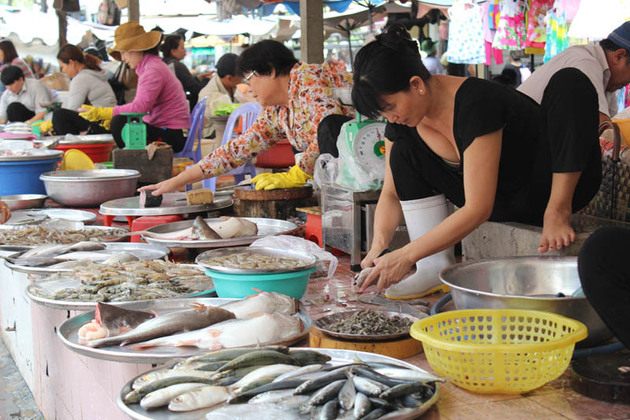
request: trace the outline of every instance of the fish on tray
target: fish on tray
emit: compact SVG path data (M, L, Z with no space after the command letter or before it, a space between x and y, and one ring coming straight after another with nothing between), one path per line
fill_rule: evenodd
M183 331L197 330L203 328L235 318L233 313L224 309L213 306L208 306L197 303L193 303L191 309L164 314L148 320L140 324L132 330L116 336L89 341L85 344L91 347L102 347L118 345L123 345L140 342L174 334Z
M167 233L159 233L151 232L146 235L152 238L164 240L216 240L236 238L250 236L256 236L258 233L258 227L255 223L245 219L234 217L230 217L219 222L214 222L208 223L202 216L197 216L191 227Z
M246 298L222 305L221 307L234 313L237 319L245 318L255 313L280 313L292 315L298 312L299 303L297 299L277 292L259 292L259 293L247 296Z
M89 341L122 334L128 332L147 320L154 318L157 314L149 312L132 310L100 302L96 305L95 318L90 322L84 325L79 329L78 334L79 338L83 340Z
M191 346L208 349L215 349L242 347L275 343L298 334L303 330L301 318L279 313L262 313L245 319L233 319L218 323L205 328L150 340L132 345L131 348L140 349L158 346Z
M420 369L414 370L395 365L396 376L379 375L373 370L389 363L355 361L345 364L329 364L330 356L310 350L291 350L287 353L268 348L256 349L239 349L239 355L226 361L225 367L215 373L205 372L200 376L191 374L191 370L163 369L146 373L137 378L131 391L122 398L125 404L137 404L146 409L165 407L174 412L210 409L199 413L198 418L215 419L258 419L347 418L394 419L403 416L420 416L437 398L436 380L441 380ZM221 358L226 350L204 354L203 359ZM313 361L300 368L290 362L291 358ZM182 361L191 367L199 359L199 355ZM233 376L233 382L224 384L224 372ZM302 352L321 356L297 357ZM162 374L151 376L155 371Z

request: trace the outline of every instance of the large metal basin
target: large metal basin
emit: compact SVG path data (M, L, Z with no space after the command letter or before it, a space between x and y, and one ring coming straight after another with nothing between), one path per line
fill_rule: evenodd
M526 256L507 258L480 260L453 265L440 273L440 279L450 287L456 309L526 309L553 312L580 321L587 326L589 334L587 339L578 344L582 347L595 345L612 337L611 333L585 297L570 297L580 286L576 257L537 257ZM560 292L567 297L555 297Z
M99 169L97 170L76 170L48 172L41 175L40 179L44 182L47 195L56 202L66 206L77 207L97 207L103 203L114 199L133 196L135 192L138 179L141 175L138 171L127 169Z

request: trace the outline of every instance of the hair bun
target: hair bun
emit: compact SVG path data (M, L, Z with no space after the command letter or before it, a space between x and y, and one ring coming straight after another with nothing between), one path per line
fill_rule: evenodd
M397 52L405 54L419 54L418 45L416 41L412 39L410 34L402 24L396 24L396 23L387 28L387 31L377 36L376 39L384 46Z

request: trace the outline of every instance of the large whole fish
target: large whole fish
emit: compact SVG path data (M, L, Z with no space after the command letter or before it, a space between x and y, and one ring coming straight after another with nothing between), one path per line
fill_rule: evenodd
M222 322L197 330L169 336L165 336L133 345L132 348L145 348L157 346L195 346L201 348L216 350L223 348L231 348L275 343L298 334L302 331L303 324L299 318L284 314L272 313L262 313L250 318L244 319L234 319Z
M221 308L228 310L234 313L237 319L245 318L256 313L279 313L291 315L295 314L298 310L299 303L297 299L286 295L274 292L262 292L245 297L245 299L236 301L221 305Z
M87 343L88 346L95 347L99 347L129 344L164 336L183 331L195 330L202 328L231 319L235 317L233 313L227 310L217 307L193 303L192 309L168 313L146 321L139 325L134 329L126 333L115 336L92 341Z

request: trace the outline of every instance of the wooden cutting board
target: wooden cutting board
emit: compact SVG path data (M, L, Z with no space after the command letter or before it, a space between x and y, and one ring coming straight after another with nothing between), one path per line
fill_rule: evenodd
M267 190L256 190L250 186L235 187L235 198L242 200L260 201L275 200L290 200L307 198L312 196L313 191L311 186L306 186L294 188Z
M309 335L309 347L351 350L371 352L400 359L407 358L416 355L422 351L422 346L421 342L411 337L394 340L380 341L357 341L345 340L327 335L317 327L312 326Z

